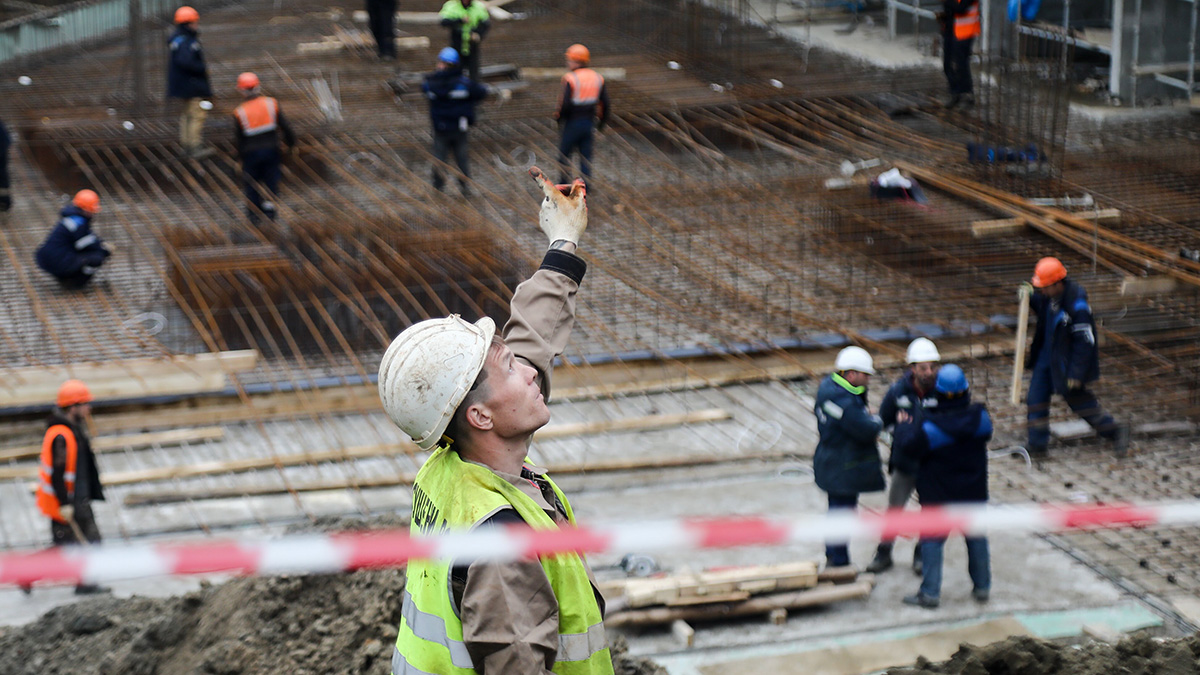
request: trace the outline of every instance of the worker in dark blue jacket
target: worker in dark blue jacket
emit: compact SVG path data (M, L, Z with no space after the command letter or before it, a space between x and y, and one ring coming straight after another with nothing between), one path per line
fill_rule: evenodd
M814 410L818 423L819 441L814 454L814 476L817 487L827 493L830 512L856 509L860 493L885 490L882 461L875 441L883 426L880 418L870 412L867 402L867 386L874 371L872 358L863 348L851 346L840 351L835 361L834 373L822 381L818 389ZM826 567L835 567L851 565L846 541L826 541Z
M168 78L168 97L181 100L183 106L180 121L180 144L189 157L198 158L211 155L212 151L204 148L202 144L202 133L207 111L213 106L206 100L212 96L204 54L199 40L196 25L200 16L193 7L184 6L177 9L174 18L177 28L168 41L169 57L167 68Z
M952 504L985 504L988 498L987 443L994 433L991 420L983 404L971 404L968 380L960 367L952 364L940 368L936 382L938 407L925 410L921 421L902 413L895 429L893 447L918 461L916 489L923 508ZM934 608L939 605L946 537L922 537L923 581L917 594L903 598L906 604ZM966 536L969 575L974 585L972 596L979 602L986 602L990 594L991 580L989 551L986 536Z
M113 247L101 239L91 231L90 221L100 209L99 197L93 190L87 189L78 192L70 202L61 211L59 220L45 241L36 252L35 258L39 267L56 278L65 287L75 289L86 286L113 251Z
M475 104L487 97L488 90L485 86L468 78L462 71L460 53L453 48L447 47L440 51L435 72L426 76L421 88L428 100L433 133L433 152L435 159L432 171L433 186L440 191L445 185L441 169L452 150L461 175L459 180L462 195L470 195L466 179L470 176L468 158L468 130L475 121Z
M1103 409L1088 385L1100 378L1095 326L1085 290L1067 277L1067 270L1057 258L1047 257L1037 263L1031 285L1037 292L1030 297L1030 306L1037 318L1033 342L1026 360L1027 367L1031 368L1031 380L1027 396L1028 450L1032 456L1045 456L1050 438L1048 410L1053 393L1063 396L1070 408L1091 425L1101 437L1111 440L1116 455L1124 456L1128 450L1129 430L1126 425L1119 425Z

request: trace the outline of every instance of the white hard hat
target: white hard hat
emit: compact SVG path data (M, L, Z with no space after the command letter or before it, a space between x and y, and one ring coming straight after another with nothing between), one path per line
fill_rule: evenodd
M456 315L444 318L426 320L411 326L399 334L387 348L380 365L378 379L379 393L386 415L423 450L430 450L438 444L456 409L466 396L482 368L495 332L495 322L486 316L473 325Z
M834 367L835 371L846 371L851 370L874 375L875 371L873 367L873 360L869 353L863 348L855 346L850 346L841 350L836 357Z
M907 364L912 364L928 362L940 362L940 355L936 347L932 341L926 338L922 337L912 341L908 347L907 352Z

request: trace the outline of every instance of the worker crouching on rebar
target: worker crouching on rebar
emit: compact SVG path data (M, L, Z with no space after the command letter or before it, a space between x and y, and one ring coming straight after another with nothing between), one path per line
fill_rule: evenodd
M419 322L405 330L389 346L380 364L378 384L383 406L390 419L423 450L432 452L414 479L412 529L414 536L468 528L502 526L553 530L576 523L570 502L543 470L531 464L526 455L534 432L548 422L551 362L564 349L574 325L577 290L587 268L575 250L588 222L583 182L574 183L565 195L534 168L530 170L545 193L539 222L550 244L539 269L516 289L511 302L511 314L500 339L490 317L470 324L456 315ZM391 673L547 673L612 674L613 666L602 623L604 603L582 554L567 553L505 563L442 560L410 562Z
M569 72L562 76L559 106L554 116L561 130L558 160L561 172L561 184L569 180L572 154L577 150L580 155L580 171L585 178L590 177L595 131L602 130L607 121L610 107L604 78L590 67L590 51L583 44L573 44L565 51L565 59Z
M242 163L243 179L245 195L251 206L246 209L251 224L259 222L259 212L271 220L275 219L277 208L274 202L281 176L281 154L279 146L279 132L283 132L284 140L294 154L297 150L295 135L288 123L276 99L261 94L259 77L250 71L238 75L236 86L245 99L234 111L235 145ZM269 200L259 191L259 185L267 189Z
M86 431L92 396L85 384L78 380L69 380L60 387L56 397L56 406L50 417L41 450L38 488L36 499L39 510L51 520L51 535L54 546L98 543L101 539L90 502L104 499L98 468ZM76 586L76 594L104 592L107 588L86 584Z
M452 150L461 175L459 181L462 194L467 197L470 193L467 181L470 175L468 153L468 130L475 122L475 104L487 97L487 87L469 79L462 72L460 54L452 48L447 47L440 50L436 71L426 76L422 85L422 90L428 99L433 135L433 154L435 159L432 170L433 187L442 191L445 183L441 167Z
M47 238L36 251L35 260L40 268L53 276L66 288L79 289L89 284L96 273L116 249L92 232L91 225L92 218L101 210L99 196L92 190L86 189L78 192L60 213L59 219Z
M840 351L835 360L834 372L822 381L818 389L814 410L818 423L819 440L814 456L814 474L817 487L827 494L830 513L856 509L860 493L882 491L886 488L882 468L882 461L875 441L883 426L879 416L872 414L867 404L867 387L874 372L872 357L861 347L849 346ZM851 565L847 541L826 541L826 567L841 567Z
M1027 397L1028 441L1027 450L1031 456L1046 456L1050 439L1049 411L1052 394L1062 395L1070 408L1093 427L1100 436L1110 440L1117 456L1125 456L1129 442L1129 426L1118 424L1104 411L1096 397L1088 387L1100 377L1098 352L1094 322L1086 290L1068 277L1066 268L1057 258L1047 257L1037 262L1031 285L1037 292L1030 295L1030 306L1037 318L1033 341L1026 359L1026 368L1032 371Z
M916 488L922 508L954 504L985 504L988 498L987 443L993 435L992 422L983 404L972 404L967 377L959 366L951 364L939 369L935 387L938 403L936 408L925 410L921 419L901 413L894 434L893 449L918 462ZM903 599L904 603L932 609L940 604L944 546L947 538L943 537L922 537L920 545L923 568L923 581L917 593ZM986 602L990 597L991 580L989 548L986 537L967 535L966 540L969 575L973 583L972 597L979 602Z

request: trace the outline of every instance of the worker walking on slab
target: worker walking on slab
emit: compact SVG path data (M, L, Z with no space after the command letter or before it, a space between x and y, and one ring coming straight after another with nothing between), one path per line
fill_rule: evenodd
M433 133L433 152L435 159L432 170L433 186L440 191L444 189L444 180L441 168L452 150L462 176L459 180L461 192L465 196L471 194L466 179L470 176L468 160L468 131L475 121L475 104L487 97L487 87L468 78L462 72L460 55L451 47L441 49L435 72L426 76L421 88L428 99Z
M86 189L78 192L59 214L59 219L47 238L37 250L35 256L36 263L41 269L55 277L64 288L79 289L87 286L115 249L91 231L91 220L100 210L100 199L96 192Z
M253 208L246 208L250 223L257 223L260 212L271 220L275 219L277 209L274 202L281 177L281 154L279 146L279 133L282 132L284 141L292 151L296 151L296 136L289 125L276 99L261 94L260 81L256 73L244 72L237 77L237 88L245 99L234 111L235 146L242 163L245 196ZM268 192L267 198L260 192L259 185L264 186Z
M1099 359L1094 322L1086 290L1068 277L1066 268L1057 258L1047 257L1037 261L1031 285L1037 292L1030 295L1030 306L1037 318L1033 341L1026 359L1026 367L1031 370L1031 378L1026 400L1028 419L1028 451L1031 456L1046 456L1050 439L1049 411L1052 395L1056 393L1063 397L1071 409L1090 424L1100 436L1110 440L1117 456L1125 456L1129 442L1129 426L1117 424L1102 408L1088 386L1099 379Z
M829 512L856 509L860 493L882 491L886 487L882 469L882 461L875 441L883 426L879 416L872 414L867 404L867 387L874 372L872 357L861 347L849 346L840 351L835 360L834 372L822 381L818 389L814 410L818 423L819 440L814 455L814 474L817 487L827 493ZM850 566L849 548L846 541L826 541L826 567Z
M394 20L398 4L396 0L366 0L366 9L368 16L369 27L377 47L377 55L381 60L392 61L396 59Z
M909 368L887 391L880 405L879 415L886 430L894 430L900 412L920 421L924 410L936 408L938 401L935 391L936 378L940 367L940 354L932 341L926 338L917 338L908 345L906 357ZM917 465L915 458L905 456L893 442L888 462L888 472L891 478L888 495L888 509L903 509L910 499L915 488ZM893 567L892 552L895 538L885 538L879 545L875 557L865 570L871 573L880 573ZM912 566L915 573L919 574L923 571L919 544L914 551Z
M539 269L515 290L502 338L496 336L493 320L485 317L472 324L456 316L419 322L405 330L389 346L380 364L378 385L385 413L424 451L433 451L414 479L412 529L415 536L455 529L503 526L553 530L576 523L566 495L525 455L535 431L548 423L551 363L563 351L574 325L577 290L587 268L575 251L588 222L584 185L577 181L565 195L534 167L531 171L544 193L539 222L550 243ZM401 621L391 668L393 675L421 673L531 673L612 674L613 666L602 622L604 603L582 554L567 553L508 563L456 561L414 561L408 566Z
M970 61L975 40L981 33L979 5L978 0L943 0L943 8L938 18L942 29L943 47L943 66L949 89L950 97L946 107L953 108L961 104L974 105L973 83L970 67Z
M581 157L580 166L581 174L586 178L591 177L591 164L595 131L602 130L607 121L610 107L604 78L590 67L590 50L582 44L574 44L567 49L565 55L568 72L563 76L558 109L555 114L561 133L558 160L561 170L561 183L566 183L571 169L571 156L577 149Z
M459 53L463 69L474 82L480 80L480 51L481 43L490 28L490 15L486 5L480 0L447 0L439 13L441 25L449 29L449 45Z
M206 100L212 96L205 59L196 28L199 17L198 11L189 6L182 6L176 10L174 17L177 28L169 40L168 83L168 97L182 100L182 110L180 121L180 143L186 155L197 159L213 154L211 149L204 148L202 134L207 112L213 106Z
M40 511L51 519L51 535L54 546L69 546L85 543L99 543L101 539L90 503L104 498L99 472L86 430L92 396L85 384L78 380L69 380L60 387L56 397L56 406L49 419L40 454L39 479L36 500ZM81 583L75 588L76 595L108 591L103 587Z
M900 412L892 446L918 462L916 488L922 508L954 504L985 504L988 498L987 443L993 435L992 422L983 404L971 404L968 378L958 365L949 364L939 370L936 380L937 407L926 409L921 417ZM923 537L920 543L923 566L923 581L917 593L903 599L903 603L935 609L940 603L945 537ZM966 536L969 575L973 583L972 597L980 603L989 600L991 584L990 559L987 538L980 536Z

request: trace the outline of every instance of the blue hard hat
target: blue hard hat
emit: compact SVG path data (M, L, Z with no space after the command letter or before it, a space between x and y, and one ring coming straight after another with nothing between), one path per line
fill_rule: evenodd
M457 50L451 47L445 47L439 52L438 57L439 61L450 64L456 65L460 63L460 56Z
M949 364L941 367L938 372L935 388L938 393L953 395L961 394L967 391L969 387L968 381L962 369L958 365Z

